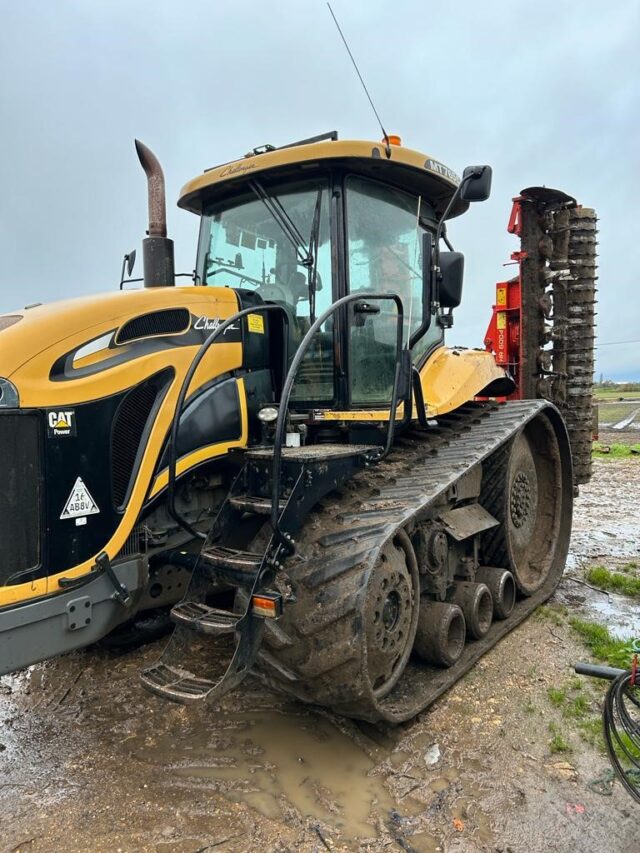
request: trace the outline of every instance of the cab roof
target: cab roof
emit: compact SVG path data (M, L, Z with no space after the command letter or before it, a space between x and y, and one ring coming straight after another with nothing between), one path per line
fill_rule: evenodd
M338 140L336 132L324 136L278 148L257 149L240 159L214 167L188 182L181 191L178 204L182 208L200 215L209 204L231 197L244 191L248 182L257 178L295 179L329 167L341 167L361 176L374 178L411 193L423 195L433 206L437 215L441 215L461 180L451 169L432 157L399 145L359 140ZM468 203L460 200L451 210L449 217L458 216L467 209Z

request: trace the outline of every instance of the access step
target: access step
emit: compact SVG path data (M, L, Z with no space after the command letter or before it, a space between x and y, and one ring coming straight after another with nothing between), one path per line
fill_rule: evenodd
M258 574L264 558L263 554L247 552L219 545L213 545L204 547L200 555L200 563L214 572L216 576L225 577L233 581L249 583L253 581Z
M171 617L173 621L200 633L211 635L233 634L242 616L227 611L211 607L203 603L187 600L176 604L171 611Z
M196 676L187 670L158 662L142 672L140 676L143 685L148 689L163 698L176 702L187 704L205 700L212 690L217 686L216 682Z
M228 498L232 506L240 511L262 515L270 515L273 504L270 497L265 497L249 495L239 495ZM281 513L286 508L286 500L279 501L279 509Z

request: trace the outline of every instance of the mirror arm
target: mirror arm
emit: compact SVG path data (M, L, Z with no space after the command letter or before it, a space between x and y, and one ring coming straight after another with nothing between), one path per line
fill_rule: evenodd
M443 226L442 233L442 238L449 251L455 251L454 247L453 246L449 240L447 235L447 231L446 224Z
M431 271L431 287L432 307L433 313L436 313L439 307L440 244L440 240L445 228L445 220L453 206L459 198L464 187L476 174L470 173L462 179L451 198L440 219L437 226L435 240L435 246Z

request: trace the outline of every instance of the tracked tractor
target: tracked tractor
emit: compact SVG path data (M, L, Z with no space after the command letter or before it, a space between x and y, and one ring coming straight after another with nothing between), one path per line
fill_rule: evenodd
M467 167L461 178L437 160L392 142L341 141L332 133L285 146L256 148L239 160L207 170L184 187L178 204L201 219L192 285L176 287L172 242L167 238L162 168L152 153L138 142L138 154L148 177L150 223L144 245L144 288L25 308L0 318L0 674L135 628L144 614L170 607L175 628L161 657L140 675L147 689L175 702L215 702L252 672L291 696L369 721L404 721L429 704L553 592L562 574L568 549L574 488L589 475L584 431L589 418L595 266L595 216L563 193L530 189L517 198L510 229L522 239L515 279L500 283L484 350L445 346L462 293L464 257L451 246L446 224L489 195L491 168Z

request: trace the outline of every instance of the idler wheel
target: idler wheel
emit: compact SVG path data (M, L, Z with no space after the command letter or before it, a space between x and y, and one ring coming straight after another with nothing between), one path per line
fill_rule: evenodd
M552 569L557 550L563 548L565 543L559 539L562 519L562 508L566 501L563 492L562 461L557 437L548 417L539 416L527 424L524 428L487 469L484 475L480 503L500 522L499 526L488 531L483 538L483 557L488 565L501 567L512 572L518 591L525 596L531 595L543 586Z
M488 586L483 583L463 582L457 582L449 594L449 601L459 606L465 617L467 638L477 640L485 636L491 625L493 617L493 600Z
M451 603L432 601L423 597L420 603L420 610L414 648L417 654L425 661L444 667L450 667L459 659L464 649L466 632L465 618L460 607Z

